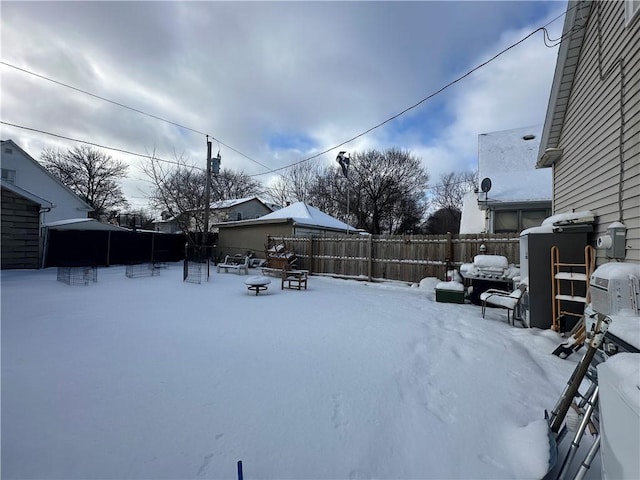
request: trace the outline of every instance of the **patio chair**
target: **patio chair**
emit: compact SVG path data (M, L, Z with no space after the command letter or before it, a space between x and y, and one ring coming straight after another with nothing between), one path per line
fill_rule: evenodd
M514 325L515 320L516 310L519 305L527 286L523 283L521 283L518 288L510 292L496 289L490 289L484 292L479 296L482 303L482 316L485 317L485 314L487 305L508 310L507 311L507 320L509 325Z

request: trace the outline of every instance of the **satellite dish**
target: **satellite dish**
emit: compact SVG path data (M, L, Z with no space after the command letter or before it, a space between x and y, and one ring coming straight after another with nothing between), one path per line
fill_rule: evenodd
M492 184L491 179L487 177L485 177L481 182L481 188L482 192L486 193L490 191Z

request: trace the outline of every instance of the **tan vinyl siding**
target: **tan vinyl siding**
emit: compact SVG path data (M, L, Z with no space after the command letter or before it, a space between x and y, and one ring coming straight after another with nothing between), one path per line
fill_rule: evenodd
M623 221L627 227L627 260L640 262L640 48L640 22L634 22L633 28L625 28L624 2L597 2L591 12L559 143L564 150L563 157L553 166L554 190L554 213L585 210L592 210L597 218L596 231L592 237L592 242L606 231L608 225L616 221ZM620 128L624 117L622 203L622 212L619 207L620 177ZM624 64L624 83L618 62L622 57ZM623 87L624 105L621 112L620 97ZM598 263L606 261L599 250Z
M279 236L283 236L292 235L293 229L291 222L282 222L282 223L258 225L254 224L252 225L228 227L220 227L216 250L216 255L219 259L223 259L225 255L246 254L249 250L258 258L265 258L265 246L268 240L268 235Z

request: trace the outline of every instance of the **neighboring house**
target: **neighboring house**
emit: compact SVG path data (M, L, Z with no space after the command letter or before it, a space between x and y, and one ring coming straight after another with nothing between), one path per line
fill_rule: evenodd
M466 194L464 199L460 230L460 234L483 233L518 233L523 230L540 224L551 213L551 190L552 186L550 171L535 169L542 128L538 126L481 134L478 138L478 177L481 183L477 191Z
M76 218L86 218L92 209L74 193L51 174L12 140L7 140L1 142L2 199L2 220L1 269L20 268L38 268L41 264L43 248L42 241L42 228L45 223Z
M589 243L596 247L598 237L605 234L608 226L621 221L626 227L624 256L621 260L640 262L640 2L636 0L609 2L572 1L568 3L563 32L563 40L560 46L537 162L537 167L550 167L553 175L553 212L592 211L596 219L595 230L589 237ZM607 255L603 249L597 249L597 264L606 263Z
M270 213L274 210L271 206L254 196L239 199L223 200L212 203L210 207L210 225L216 224L222 222L237 221L249 219L255 219ZM165 219L154 222L156 231L167 233L175 233L181 231L179 218L175 217ZM182 214L185 219L189 224L191 229L195 229L195 222L189 218L189 214Z
M153 222L155 232L168 233L178 233L182 231L179 223L176 217L168 217L161 220L157 220Z
M216 253L218 257L224 258L224 255L251 252L260 258L264 258L264 251L268 236L319 235L330 233L359 233L358 230L319 210L302 202L298 202L261 217L258 219L219 223L215 225L219 230Z
M273 208L255 196L238 199L217 201L211 204L210 217L210 223L215 223L233 221L238 221L252 219L256 219L273 212Z
M41 214L40 222L45 223L74 218L86 218L92 207L86 203L70 189L50 173L38 162L11 140L1 141L1 162L2 180L18 187L47 201L52 206L44 208Z

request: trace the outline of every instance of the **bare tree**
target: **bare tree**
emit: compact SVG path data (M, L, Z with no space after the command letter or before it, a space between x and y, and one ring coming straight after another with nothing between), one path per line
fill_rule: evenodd
M348 179L350 207L357 220L358 226L378 235L383 232L396 233L413 229L420 220L408 222L409 216L413 219L421 218L424 213L426 205L424 192L429 178L427 171L421 166L420 159L403 150L392 148L382 152L374 150L352 155Z
M477 182L477 172L468 171L464 172L452 172L441 175L439 184L433 187L431 202L439 209L453 209L462 210L463 197L468 192L476 188Z
M121 207L127 207L128 203L122 191L118 181L126 176L128 167L125 163L115 159L101 151L93 147L82 145L63 152L58 150L46 149L41 153L41 159L46 169L68 187L94 209L90 214L94 218L100 218L106 215L111 210Z
M267 191L269 198L275 203L283 206L289 203L300 201L308 203L312 203L317 206L317 202L312 197L318 183L318 179L323 175L323 170L317 165L306 162L291 166L284 171L279 178L275 180L271 186Z
M275 179L265 190L265 195L268 200L274 204L281 206L286 206L288 202L292 201L289 192L285 176L280 176Z
M213 176L211 182L212 188L212 192L211 196L213 200L224 200L241 198L260 195L266 191L262 183L254 179L242 172L234 172L228 169L222 169L219 174Z
M347 192L353 195L348 186L347 181L340 172L339 169L332 166L327 166L323 168L316 170L317 174L315 181L311 184L310 189L307 195L307 201L315 207L332 216L343 219L348 224L354 223L346 213L345 203Z
M151 160L143 166L143 170L149 179L153 186L150 202L153 207L164 212L175 219L183 232L204 232L204 211L206 203L205 195L206 183L206 172L201 168L190 165L183 155L175 155L175 161L168 165L151 155ZM220 173L211 178L210 202L258 195L264 190L262 184L243 173L237 173L224 168Z
M425 223L424 229L426 234L436 234L459 233L461 216L461 211L455 208L446 208L446 207L438 210L429 216L429 217Z
M205 190L206 172L188 164L184 154L176 155L174 162L171 166L159 160L152 154L149 162L143 165L142 169L153 185L153 189L149 199L152 207L165 212L163 216L172 218L176 221L183 232L196 231L202 232L204 228L204 219L195 213L202 210L205 202Z
M367 230L372 233L403 233L417 230L426 210L426 200L424 192L428 179L428 173L422 168L420 160L406 151L395 149L389 149L383 152L373 150L352 155L349 168L344 170L336 165L321 167L304 164L300 164L287 170L281 180L276 181L270 191L271 197L289 201L303 201L316 207L328 214L342 219L347 223Z

